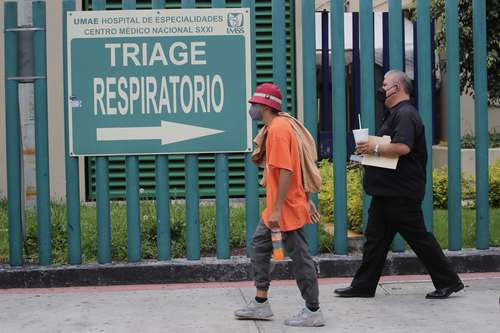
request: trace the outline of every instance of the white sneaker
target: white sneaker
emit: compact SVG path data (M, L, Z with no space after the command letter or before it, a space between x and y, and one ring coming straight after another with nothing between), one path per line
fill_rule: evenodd
M259 303L254 299L251 300L244 309L240 309L235 311L235 317L239 319L269 320L273 315L270 305L269 301L267 300L263 303Z
M288 326L303 327L316 327L325 326L325 321L321 309L319 309L315 312L310 311L307 307L302 309L298 314L286 320L285 320L284 324Z

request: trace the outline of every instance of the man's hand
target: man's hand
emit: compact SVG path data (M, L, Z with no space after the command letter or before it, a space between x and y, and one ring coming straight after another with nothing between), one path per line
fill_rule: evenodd
M309 200L308 203L308 209L309 215L311 219L312 223L319 223L320 221L320 215L313 201Z
M276 210L275 208L271 214L268 221L269 225L270 228L273 229L280 228L279 221L281 215L280 210Z
M368 154L370 155L374 153L375 148L376 144L372 142L359 142L356 147L360 154Z
M385 144L379 144L378 152L380 156L388 157L391 158L403 156L409 154L411 150L409 146L405 144L401 143L389 143ZM365 142L357 143L357 150L362 154L367 154L371 155L374 154L375 150L376 143Z

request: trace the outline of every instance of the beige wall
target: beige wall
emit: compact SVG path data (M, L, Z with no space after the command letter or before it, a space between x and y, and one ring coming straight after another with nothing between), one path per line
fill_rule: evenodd
M461 98L461 112L462 110L461 119L461 127L462 134L470 133L474 133L474 113L474 99L470 96L464 94ZM500 109L496 108L490 107L488 113L488 123L489 131L495 130L500 133Z
M47 80L48 86L49 153L51 197L56 200L63 199L65 195L65 175L64 152L64 122L63 99L62 36L62 1L49 0L47 4L47 66L48 76ZM0 134L0 177L0 197L6 197L6 168L4 122L5 118L4 101L4 80L2 79L0 83ZM4 50L3 32L0 36L0 77L4 77ZM80 161L80 170L81 196L84 200L84 176L83 161ZM0 0L0 26L3 30L3 8L5 0ZM80 7L80 1L76 1Z
M470 134L474 134L474 98L468 95L463 95L460 97L461 119L461 135ZM447 89L446 82L447 80L445 71L442 75L442 80L438 97L438 108L441 118L438 138L443 141L447 141ZM489 131L495 131L500 132L500 109L496 108L490 107L488 113L488 127Z

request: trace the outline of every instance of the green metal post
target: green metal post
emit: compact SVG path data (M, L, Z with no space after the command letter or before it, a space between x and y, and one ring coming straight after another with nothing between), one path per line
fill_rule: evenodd
M186 211L187 233L187 258L190 260L196 260L200 259L200 234L199 211L199 189L198 166L198 155L194 154L186 155ZM194 0L181 0L182 8L195 8L196 4Z
M333 141L335 145L333 152L334 176L334 249L336 254L347 254L348 249L347 242L347 204L346 181L346 160L347 156L346 145L346 110L345 87L345 67L344 34L344 1L331 1L331 31L336 33L331 33L332 65L332 73L333 119Z
M403 60L404 62L403 47L402 14L402 7L401 0L389 0L389 39L390 47L389 54L390 70L403 70ZM401 236L398 233L395 237L392 248L393 252L405 252L405 243Z
M96 204L98 244L98 262L102 264L111 262L111 241L110 218L109 179L109 162L107 157L103 156L98 156L96 159ZM92 8L94 10L106 10L106 0L94 0Z
M277 84L281 91L282 97L282 111L287 112L287 91L286 68L286 36L285 13L285 4L284 0L272 0L272 42L273 56L272 54L273 62L273 79L275 84Z
M390 69L399 70L403 70L404 59L403 50L403 41L402 18L402 7L401 0L389 0L389 37L390 49L389 51Z
M460 85L459 58L459 36L458 13L458 1L447 1L445 4L446 42L447 76L447 105L448 127L448 167L448 223L449 245L449 250L460 250L462 246L461 227L461 148L461 135L460 124L461 120L460 103Z
M168 155L160 155L155 158L156 184L156 201L157 223L157 236L158 260L167 260L171 259L171 243L170 208L169 185L169 176ZM165 8L165 0L152 0L152 9L161 9Z
M65 166L66 188L67 222L68 252L68 263L74 265L81 264L81 238L80 215L80 200L79 177L79 171L78 158L69 156L69 142L68 93L68 89L67 46L67 12L75 10L75 0L64 0L62 13L63 17L63 72L64 110L64 120L65 124L64 128L65 142Z
M122 0L122 9L127 10L131 10L136 9L136 0Z
M171 249L170 251L171 243L170 218L169 176L168 155L156 156L156 200L157 222L157 236L158 258L160 260L169 260L171 257Z
M18 43L17 32L8 30L17 28L17 2L9 2L4 2L5 45L9 47L4 47L5 57L5 119L7 174L8 219L9 251L9 262L11 266L19 266L23 265L22 217L21 183L21 171L20 120L18 100L18 84L16 80L9 79L17 76L18 56Z
M360 49L360 65L361 95L361 115L363 127L368 128L370 134L375 135L375 103L374 62L374 29L373 4L371 0L361 0L360 5L360 42L362 46ZM365 230L368 219L368 211L371 201L371 196L364 194L363 203L363 229Z
M34 51L35 55L34 62L34 74L43 78L37 79L34 83L35 113L35 144L37 199L38 244L39 260L39 265L50 265L52 261L51 254L51 220L50 197L48 135L47 92L47 86L46 77L47 73L46 50L46 7L45 1L34 1L32 4L33 16L33 27L42 29L34 32Z
M229 209L229 177L228 154L215 154L216 162L216 248L217 258L222 259L226 259L230 257L230 232ZM217 8L224 8L226 4L224 0L212 0L212 7Z
M212 7L215 8L222 8L226 7L226 0L212 0Z
M486 5L484 0L473 0L473 23L474 63L475 121L476 152L476 247L479 249L489 249L489 207L488 198L489 186L488 182L489 178L488 173L488 133L487 68L486 15Z
M216 154L216 246L217 258L222 259L228 259L230 256L230 246L229 239L230 235L229 214L229 171L227 154Z
M182 9L183 8L196 8L196 0L181 0Z
M313 1L302 1L302 45L303 67L303 94L304 124L310 132L315 140L317 140L317 107L316 84L316 66L315 25L315 5ZM305 225L310 255L318 255L318 224ZM318 196L314 193L314 201L317 206L318 200Z
M186 171L187 169L186 178L186 209L187 231L187 258L190 260L196 260L200 259L200 234L199 211L199 186L198 169L199 171L198 155L191 154L186 156Z
M103 156L96 157L96 206L97 224L98 262L102 264L111 262L111 240L110 217L109 190L109 165L108 158Z
M428 231L432 232L433 228L433 195L432 166L432 139L433 141L432 130L433 126L432 121L432 79L431 75L432 71L431 62L431 58L434 54L431 50L431 33L430 29L431 25L430 12L430 0L422 0L417 3L417 23L418 57L418 106L425 129L425 134L427 153L427 163L426 170L427 178L425 195L424 200L422 205L425 223Z
M250 246L252 237L259 221L259 196L258 169L251 160L251 153L247 153L245 156L245 202L246 224L246 250L248 257L251 253L251 249ZM242 0L242 7L250 9L251 25L251 55L252 91L254 91L256 83L256 60L255 56L256 42L255 5L255 1L251 0ZM257 122L253 122L252 127L252 138L257 132Z
M164 9L165 7L166 1L164 0L152 0L152 9Z
M137 156L126 156L126 173L127 181L126 179L127 197L127 220L128 242L128 262L136 262L140 261L141 255L140 224L140 207L139 184L139 161ZM122 7L125 10L129 10L136 9L136 0L123 0Z

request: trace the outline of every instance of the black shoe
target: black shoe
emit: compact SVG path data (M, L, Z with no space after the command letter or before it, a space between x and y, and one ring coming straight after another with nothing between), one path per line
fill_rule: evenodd
M460 281L456 283L456 284L452 286L439 289L427 294L426 297L428 299L444 299L449 297L452 293L457 292L463 289L464 289L464 284Z
M334 290L334 293L340 297L351 298L355 297L366 298L372 298L375 296L375 292L368 292L356 289L352 287L345 287L347 288L342 288Z

